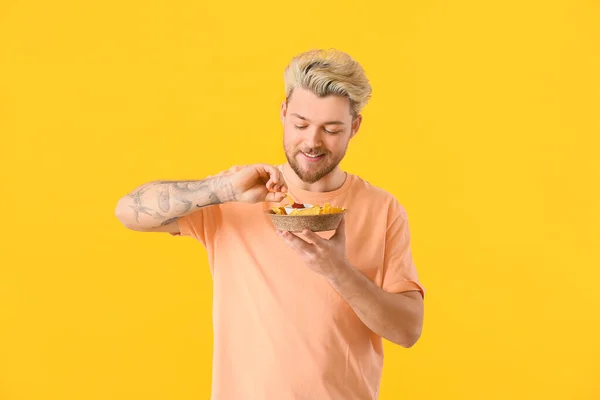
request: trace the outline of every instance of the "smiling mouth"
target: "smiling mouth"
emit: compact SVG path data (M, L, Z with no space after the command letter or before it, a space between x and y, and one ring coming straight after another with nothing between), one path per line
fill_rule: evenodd
M300 153L306 161L311 162L309 163L317 162L323 159L325 155L325 153L315 154L311 154L300 151Z
M318 158L324 155L323 153L317 154L312 154L301 152L301 153L307 157L312 158Z

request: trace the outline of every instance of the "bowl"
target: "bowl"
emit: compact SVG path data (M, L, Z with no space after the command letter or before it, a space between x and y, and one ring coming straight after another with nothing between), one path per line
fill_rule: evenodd
M277 214L271 210L264 211L271 220L276 229L281 231L300 232L306 228L314 232L329 231L336 230L347 209L341 212L315 215L285 215Z

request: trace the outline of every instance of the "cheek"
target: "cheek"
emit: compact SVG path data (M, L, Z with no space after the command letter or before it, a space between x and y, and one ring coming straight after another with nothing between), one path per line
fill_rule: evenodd
M330 152L335 154L343 150L343 144L341 140L333 138L329 138L331 139L326 141L325 140L324 145Z
M296 146L300 144L302 140L302 137L299 131L297 131L293 126L291 127L286 127L284 131L284 141L287 145Z
M298 146L298 140L297 135L296 135L292 132L288 131L284 131L284 136L283 140L284 146L287 149L292 150Z

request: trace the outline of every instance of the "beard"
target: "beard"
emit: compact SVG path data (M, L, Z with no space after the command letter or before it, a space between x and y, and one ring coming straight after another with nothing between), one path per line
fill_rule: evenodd
M330 152L325 149L290 149L284 145L285 155L289 164L298 177L304 182L311 184L318 181L333 171L339 164L345 155L345 151L337 157L334 157L331 152ZM305 157L300 152L304 152L308 154L324 154L320 160L313 163L299 161L297 157Z

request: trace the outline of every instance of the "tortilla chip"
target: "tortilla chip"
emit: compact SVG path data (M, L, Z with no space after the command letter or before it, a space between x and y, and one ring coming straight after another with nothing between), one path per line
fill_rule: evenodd
M321 208L318 206L313 206L313 207L301 209L295 209L288 215L319 215L320 213Z
M285 208L286 207L273 207L272 210L275 214L281 215L285 215L287 214Z
M291 196L289 192L286 192L286 197L288 201L290 206L294 204L295 202L295 201L292 196Z

